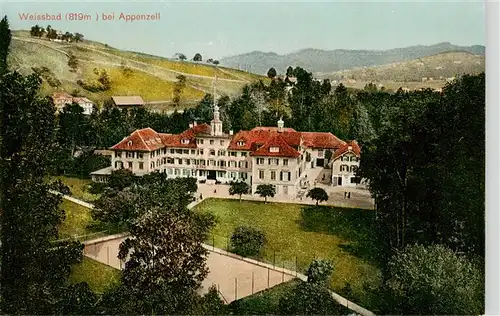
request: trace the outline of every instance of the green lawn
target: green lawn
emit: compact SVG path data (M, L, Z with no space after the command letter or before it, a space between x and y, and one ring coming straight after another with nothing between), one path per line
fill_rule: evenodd
M100 294L102 293L111 286L120 282L121 273L119 270L89 258L85 257L81 263L72 266L69 281L74 284L81 282L86 282L93 291Z
M261 202L215 199L206 199L194 209L201 212L210 212L216 215L219 221L213 232L213 237L207 243L215 242L215 247L226 248L230 235L237 226L244 225L256 227L264 231L268 242L261 254L261 260L294 270L296 265L298 271L303 272L314 258L322 258L332 260L336 266L331 281L332 289L341 293L348 282L352 289L352 294L348 298L362 306L368 304L368 297L363 287L364 282L373 285L379 281L380 274L376 264L377 246L377 240L374 230L374 212L369 210L349 209L326 207L315 207L293 204L271 203L265 204Z
M94 239L108 235L123 232L121 228L115 225L108 224L104 224L98 221L94 221L91 216L91 210L73 202L63 199L59 207L65 211L65 219L59 229L59 239L72 238L79 236L83 236L78 238L78 240L82 241L90 239Z
M69 187L72 193L72 196L81 200L89 202L93 202L99 198L99 195L93 194L86 191L86 187L92 182L90 179L82 179L73 177L59 176L54 176L49 178L52 181L60 180Z

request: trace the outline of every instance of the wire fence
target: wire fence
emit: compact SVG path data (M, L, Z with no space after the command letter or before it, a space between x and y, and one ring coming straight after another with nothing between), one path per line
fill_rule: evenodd
M293 272L306 273L307 269L311 262L317 259L323 259L312 252L285 252L264 246L264 247L258 256L247 257L252 259L272 265L275 268L285 269ZM227 252L236 254L235 250L231 244L231 235L224 236L220 235L211 234L204 244L211 246L213 250L217 248Z

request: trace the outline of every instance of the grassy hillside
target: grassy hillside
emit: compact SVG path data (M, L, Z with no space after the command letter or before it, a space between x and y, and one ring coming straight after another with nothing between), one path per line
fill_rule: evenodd
M55 91L65 91L71 93L76 90L82 95L87 97L95 102L100 103L114 95L141 95L146 102L154 102L156 109L169 110L169 104L173 97L173 91L179 75L184 75L186 79L186 85L182 92L181 101L183 107L188 107L193 105L207 93L212 91L213 78L217 76L217 89L219 94L226 94L232 96L239 94L244 85L257 80L267 80L267 78L237 70L200 63L178 61L146 54L119 50L100 43L86 40L81 43L52 42L47 40L30 37L28 31L14 31L8 62L11 69L26 74L32 73L34 70L43 72L43 80L42 93L49 95ZM98 75L103 69L108 74L111 84L109 89L105 91L93 92L86 90L76 83L79 79L89 83L97 81ZM67 65L71 54L77 58L77 67L74 71Z
M467 73L468 74L476 74L485 71L485 57L465 52L448 52L404 62L383 65L372 67L367 67L341 71L332 73L318 73L317 77L340 81L349 86L364 86L365 83L372 82L376 82L392 88L405 87L411 88L430 87L441 87L446 83L446 79Z

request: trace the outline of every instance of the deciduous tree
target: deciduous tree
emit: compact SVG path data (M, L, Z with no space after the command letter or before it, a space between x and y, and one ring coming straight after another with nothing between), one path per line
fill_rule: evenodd
M452 250L440 245L434 245L426 247L421 245L414 245L397 252L392 258L389 264L389 274L383 291L386 305L383 314L454 315L484 314L484 277L479 267L474 264L464 257L456 254Z
M274 197L274 196L276 193L276 189L274 185L270 184L262 184L258 185L255 193L259 195L264 198L265 198L265 203L267 203L267 198L270 197Z
M306 196L316 201L316 205L318 205L319 202L327 201L328 199L328 195L324 189L320 188L314 188L310 190L309 190Z
M275 77L276 77L277 73L275 69L274 68L270 68L267 73L267 76L272 79Z
M232 195L239 195L239 199L241 203L241 198L243 194L248 194L251 188L250 187L246 182L240 181L233 181L230 183L229 194Z

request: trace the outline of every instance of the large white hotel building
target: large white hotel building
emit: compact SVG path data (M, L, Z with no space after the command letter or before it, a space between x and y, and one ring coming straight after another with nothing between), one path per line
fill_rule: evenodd
M135 175L142 175L156 171L164 172L170 177L194 177L200 180L213 180L223 183L234 181L245 181L251 186L253 194L259 184L273 184L276 188L276 194L281 195L296 196L304 180L305 171L310 168L328 168L332 171L328 175L332 185L353 186L357 183L355 172L359 163L360 149L356 141L346 143L330 133L316 132L298 132L293 129L284 127L284 122L280 120L277 127L257 127L249 131L240 131L233 135L224 133L218 106L214 105L214 118L210 125L192 123L187 130L179 134L158 133L150 128L137 130L117 144L110 148L113 153L111 166L92 173L92 179L98 182L105 181L111 171L123 168L130 169ZM328 162L326 156L332 156ZM328 150L332 155L325 155Z

